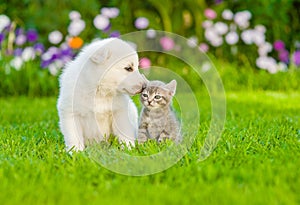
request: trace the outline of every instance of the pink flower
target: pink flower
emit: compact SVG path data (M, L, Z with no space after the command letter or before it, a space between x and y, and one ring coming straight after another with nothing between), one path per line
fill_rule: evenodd
M283 41L279 40L275 41L273 45L275 50L278 51L283 50L285 47L285 45Z
M144 57L140 59L139 64L140 68L143 69L149 69L151 65L151 62L149 58Z
M293 60L296 66L300 66L300 50L296 51L293 55Z
M206 18L211 19L215 19L217 16L216 12L213 10L209 8L207 8L206 10L205 8L204 14Z
M289 61L289 52L287 50L283 49L284 50L280 50L278 56L279 60L283 62L288 63Z
M168 37L163 37L160 39L160 43L163 49L164 50L169 51L173 49L175 45L175 44L172 38Z
M209 46L205 43L200 43L199 48L199 50L206 53L209 49Z

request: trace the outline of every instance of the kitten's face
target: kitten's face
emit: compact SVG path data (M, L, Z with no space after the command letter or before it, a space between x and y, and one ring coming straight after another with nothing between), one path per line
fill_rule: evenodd
M169 105L175 92L176 86L176 82L172 84L172 86L169 85L171 84L167 84L167 85L162 82L158 81L149 81L146 87L142 92L140 96L140 99L143 105L149 109L152 109L161 108Z

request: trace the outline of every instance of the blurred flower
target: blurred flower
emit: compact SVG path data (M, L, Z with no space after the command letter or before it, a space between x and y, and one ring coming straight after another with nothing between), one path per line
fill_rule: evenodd
M151 62L149 58L144 57L140 59L139 63L139 67L143 69L149 69L151 66Z
M5 16L7 15L1 14L0 17L0 33L10 24L10 20L9 17Z
M21 34L17 36L15 40L16 45L20 46L26 43L26 36L23 34Z
M198 43L198 38L195 36L193 36L187 39L187 45L192 48L196 47Z
M85 26L85 22L81 19L77 19L72 21L71 21L70 25L68 27L68 33L72 36L77 36L84 30Z
M256 30L261 33L265 33L266 31L266 29L264 25L259 25L261 24L257 25L253 28Z
M205 43L200 43L199 47L200 51L205 52L205 53L209 50L209 46Z
M108 18L116 18L119 14L119 9L115 7L109 8L105 7L101 9L101 14L107 17Z
M252 16L250 12L247 10L243 11L241 11L236 13L234 16L234 21L240 28L241 29L245 29L245 28L249 27L250 24L249 21L250 20Z
M156 31L153 29L148 29L146 32L146 36L151 39L151 38L155 38L156 36Z
M213 22L210 20L206 20L202 23L202 27L205 28L209 28L213 26Z
M33 47L27 47L23 50L22 57L22 58L24 62L31 60L33 60L35 57L35 51Z
M23 34L24 34L24 30L21 28L16 28L15 33L16 36Z
M16 56L21 56L23 51L22 48L16 48L14 51L13 55Z
M257 67L261 68L262 69L268 70L271 73L276 73L277 71L277 65L276 60L271 57L263 56L261 56L256 59L256 63Z
M50 43L55 44L57 44L61 42L63 38L63 36L61 32L57 30L54 31L53 31L48 35L48 39Z
M164 50L169 51L173 49L175 45L175 44L172 38L165 36L166 37L162 37L160 40L160 43L163 49Z
M258 52L260 56L265 56L270 52L272 51L272 45L268 42L264 42L266 43L261 44L258 49Z
M36 43L33 48L35 49L36 54L41 55L44 51L45 49L43 44L41 43Z
M204 34L205 38L209 41L213 41L212 40L219 37L215 28L213 27L206 29Z
M279 51L284 49L285 47L285 45L283 41L279 40L278 40L274 42L273 47L274 45L274 50Z
M143 17L140 17L136 19L134 25L135 23L135 27L138 29L143 29L147 28L149 24L149 20L147 18Z
M6 36L2 33L0 33L0 44L1 44L5 37Z
M277 70L280 71L286 71L287 69L287 65L285 63L279 62L277 66Z
M79 37L73 37L69 39L68 44L71 48L76 49L77 49L81 48L83 44L83 40Z
M94 25L97 29L102 30L106 29L109 25L110 24L109 20L106 16L102 15L98 15L94 18L93 23Z
M278 56L279 60L285 63L288 63L289 61L289 52L287 50L283 49L284 50L280 50Z
M265 34L256 30L253 30L253 34L252 38L254 39L252 39L254 43L258 46L262 45L265 41Z
M254 33L253 30L244 30L241 34L241 39L242 39L244 43L249 45L253 43L253 37Z
M38 35L37 31L33 29L29 29L27 32L26 37L27 35L27 39L29 42L33 42L37 41L38 37Z
M296 66L300 66L300 50L296 51L295 51L293 55L293 61Z
M23 64L23 61L21 57L19 56L16 57L10 61L10 65L17 70L20 70Z
M211 40L210 42L212 46L217 47L221 46L223 43L223 38L219 36L217 36L217 37Z
M232 20L234 15L232 11L228 9L225 9L222 13L222 15L223 19L228 20Z
M232 31L228 33L225 37L226 42L230 45L233 45L237 43L239 39L239 37L237 33L233 31Z
M76 20L77 20L81 18L81 14L77 11L74 10L70 12L69 15L70 20L73 20L71 21Z
M120 37L120 32L118 31L114 31L110 33L110 37L115 37L116 38Z
M59 59L55 61L48 66L49 71L53 76L54 74L54 76L58 74L59 70L64 66L64 63L60 60Z
M204 14L206 18L211 19L215 19L217 17L217 13L212 9L208 8L206 10L205 8Z
M220 35L224 35L226 32L227 34L228 28L227 24L226 24L222 22L216 22L214 25L215 31Z
M206 72L210 70L211 68L212 67L210 62L206 61L202 64L202 70L201 68L202 72Z

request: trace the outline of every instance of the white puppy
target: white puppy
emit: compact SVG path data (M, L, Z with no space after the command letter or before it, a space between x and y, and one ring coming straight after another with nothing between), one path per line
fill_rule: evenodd
M138 70L138 56L134 49L127 43L119 39L111 38L92 43L84 48L74 61L67 64L60 78L60 92L57 105L60 122L60 128L63 133L67 150L74 148L76 150L83 150L86 145L94 141L98 142L107 139L111 133L116 135L121 142L134 145L134 141L137 136L138 123L137 119L138 117L136 107L128 95L133 95L141 92L145 80Z

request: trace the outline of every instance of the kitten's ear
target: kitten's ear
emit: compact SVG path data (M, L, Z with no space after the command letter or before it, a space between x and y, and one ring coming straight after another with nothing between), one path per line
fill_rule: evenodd
M169 90L171 95L174 96L175 95L177 83L176 80L172 80L171 82L166 85L165 84L165 88Z
M95 63L98 64L102 64L106 62L111 56L111 51L109 49L105 48L101 49L95 52L90 59Z

